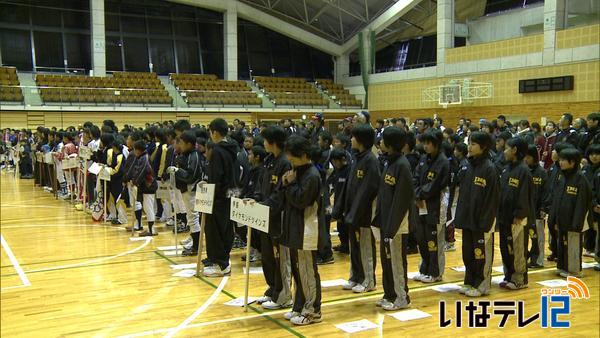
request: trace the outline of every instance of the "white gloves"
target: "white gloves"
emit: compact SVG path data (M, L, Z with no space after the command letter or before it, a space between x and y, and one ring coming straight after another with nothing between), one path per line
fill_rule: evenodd
M174 166L169 166L167 169L167 173L174 173L178 171L180 169Z

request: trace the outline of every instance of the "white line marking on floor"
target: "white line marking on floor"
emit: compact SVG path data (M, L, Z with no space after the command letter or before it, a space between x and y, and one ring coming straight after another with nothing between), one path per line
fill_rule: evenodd
M220 294L223 289L229 278L228 276L224 276L219 285L215 290L208 300L207 299L203 305L199 308L191 315L187 318L180 324L176 327L171 329L164 337L167 338L171 338L176 334L183 329L207 309L216 299Z
M23 286L31 286L31 284L17 260L12 251L8 245L4 237L0 233L0 238L1 244L20 278L23 284Z

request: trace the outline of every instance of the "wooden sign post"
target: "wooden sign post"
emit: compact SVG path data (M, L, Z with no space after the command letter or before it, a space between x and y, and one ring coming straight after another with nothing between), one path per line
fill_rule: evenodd
M108 167L104 165L100 165L100 170L98 174L98 179L102 180L103 182L103 209L104 207L103 214L103 222L107 224L107 182L109 182L111 178L110 172Z
M241 224L247 225L247 230L246 265L245 287L244 298L244 311L247 312L248 310L249 274L250 276L250 255L252 228L267 233L269 230L269 207L263 205L255 202L254 200L244 200L237 198L231 198L230 219Z
M82 161L83 167L83 182L82 191L83 189L82 198L82 210L84 210L85 211L87 199L87 178L88 164L88 160L90 160L92 153L91 149L85 145L81 145L79 148L79 157Z
M206 224L206 214L212 214L213 210L214 198L215 185L207 183L203 181L197 184L196 189L195 204L194 211L202 213L201 219L199 239L196 271L196 275L200 277L200 267L202 263L203 239L204 232Z

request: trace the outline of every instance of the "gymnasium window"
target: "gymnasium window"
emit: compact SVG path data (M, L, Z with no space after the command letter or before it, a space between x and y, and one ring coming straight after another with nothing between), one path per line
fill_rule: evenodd
M543 3L545 0L487 0L485 11L485 15L506 11L519 8L523 8L535 3Z

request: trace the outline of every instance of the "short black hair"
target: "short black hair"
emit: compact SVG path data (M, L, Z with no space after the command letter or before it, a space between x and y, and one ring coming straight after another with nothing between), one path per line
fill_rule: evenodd
M100 128L98 126L94 125L90 127L90 133L93 139L97 139L100 138L101 134Z
M538 150L536 146L532 144L529 144L527 149L526 156L530 156L533 158L534 162L538 162L539 160L539 155Z
M559 154L565 149L574 147L571 143L565 142L558 142L554 144L553 150L557 152Z
M600 122L600 112L591 112L587 117L587 119L594 121Z
M190 129L191 127L190 122L187 120L180 119L175 122L174 127L175 130L183 132Z
M569 113L564 113L562 116L566 118L569 122L569 124L572 124L573 120L573 115Z
M374 142L375 136L374 130L372 129L370 125L366 124L357 124L351 131L352 135L357 141L361 145L368 149L372 147Z
M524 119L519 121L519 125L529 128L530 125L528 120Z
M459 152L465 156L469 155L468 154L468 147L465 143L461 142L459 142L454 145L454 150L458 151Z
M285 151L291 155L295 157L301 158L305 155L310 156L311 149L311 145L309 140L301 136L297 135L291 135L285 143Z
M335 135L335 138L339 140L344 146L345 147L347 147L350 143L351 142L350 138L347 134L340 132Z
M146 149L146 144L140 139L138 139L138 140L134 142L133 147L136 150L140 150L145 151Z
M559 153L559 158L576 164L578 166L582 158L582 156L581 152L577 149L573 147L569 148L567 148L563 150Z
M497 139L503 139L505 142L512 138L512 134L508 131L502 131L497 137Z
M594 154L600 154L600 144L596 143L595 144L591 144L587 149L588 156Z
M254 146L251 148L252 154L255 156L253 157L257 157L260 159L259 162L263 162L267 155L267 153L263 146Z
M120 152L122 149L123 144L125 143L123 137L119 135L117 135L114 140L111 146L115 148L119 149Z
M105 133L100 136L101 143L102 145L106 147L112 147L112 144L115 140L115 135L111 133Z
M195 145L196 143L196 136L194 132L190 130L186 130L188 131L183 132L180 137L181 140L186 143Z
M414 133L415 132L409 131L407 134L407 138L406 143L409 147L409 150L412 151L415 149L416 143L416 137Z
M492 138L490 134L483 132L477 131L470 134L469 138L470 142L478 144L480 147L484 148L484 152L489 152L493 146L493 142Z
M140 140L144 139L144 133L141 131L135 131L129 134L129 136L134 142Z
M443 136L442 132L437 129L428 129L427 131L419 136L419 140L423 143L429 142L430 143L439 148L443 140Z
M528 145L527 141L524 138L520 137L513 137L507 141L507 146L511 148L516 148L517 151L516 154L518 160L522 160L527 153Z
M196 139L196 143L197 145L206 146L207 140L206 138L201 137L197 137Z
M496 118L499 120L503 120L502 121L506 122L506 117L504 115L500 115Z
M322 139L329 145L331 145L332 144L333 138L331 134L328 130L324 130L320 132L318 136Z
M406 142L407 137L406 133L403 129L396 127L392 126L385 129L382 136L384 142L386 146L390 148L395 152L400 153Z
M222 136L226 136L228 134L229 128L227 123L224 119L220 118L215 118L217 119L212 120L209 125L209 129L210 131L214 131L218 133Z
M347 153L345 150L337 148L333 149L332 149L330 153L330 160L332 160L336 159L343 160L341 159L347 160Z
M284 149L287 136L285 130L281 127L274 125L272 125L267 127L261 132L261 136L271 144L275 144L279 149Z

